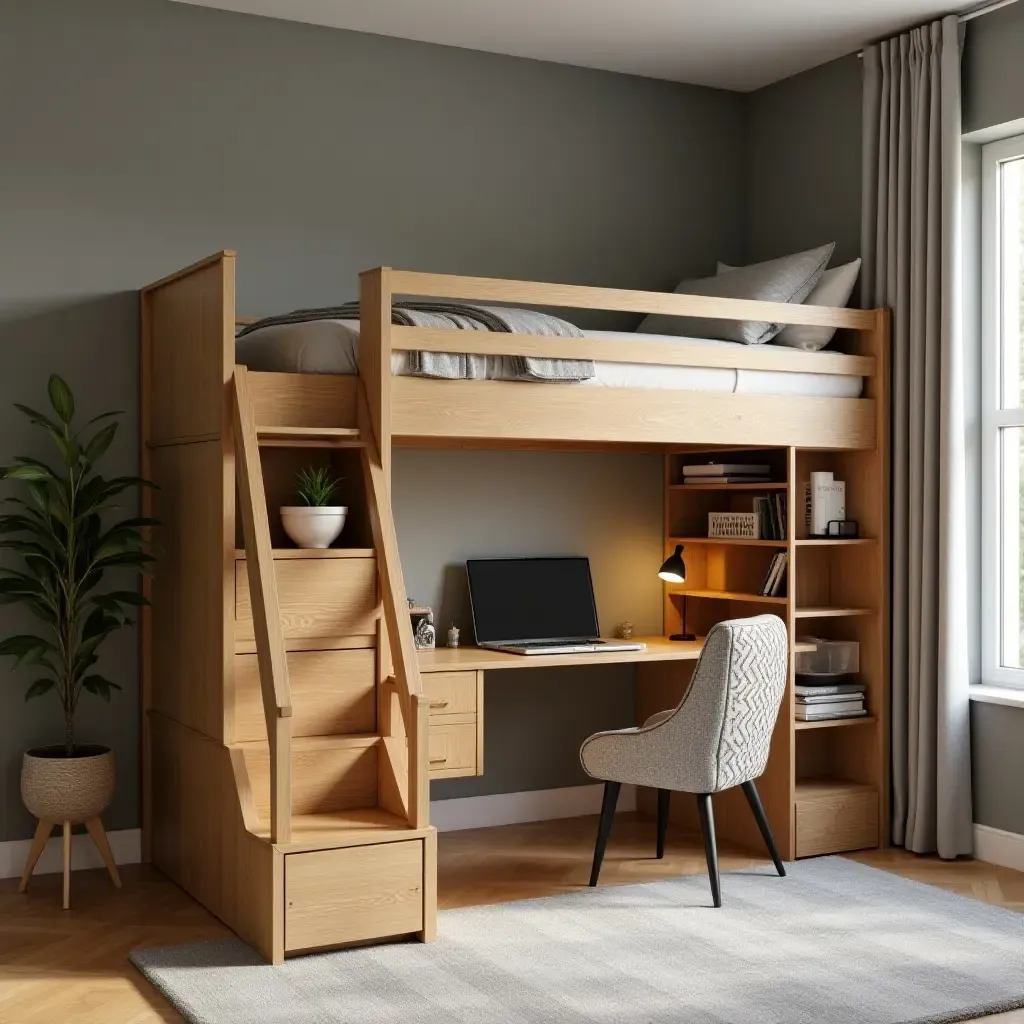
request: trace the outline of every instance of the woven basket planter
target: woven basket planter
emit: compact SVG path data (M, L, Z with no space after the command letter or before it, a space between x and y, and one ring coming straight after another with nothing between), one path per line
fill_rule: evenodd
M67 758L63 744L31 749L24 754L21 778L21 794L26 808L36 817L44 821L82 823L97 817L110 805L115 789L115 764L113 752L108 748L96 745L75 745L73 756Z

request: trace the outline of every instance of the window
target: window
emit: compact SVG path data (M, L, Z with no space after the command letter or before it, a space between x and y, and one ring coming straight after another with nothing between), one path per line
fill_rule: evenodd
M1024 135L983 147L983 390L982 423L983 465L983 683L1024 688L1024 371Z

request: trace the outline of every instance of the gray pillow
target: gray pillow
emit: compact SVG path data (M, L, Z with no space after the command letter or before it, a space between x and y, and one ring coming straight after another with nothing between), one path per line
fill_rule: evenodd
M675 293L779 302L802 302L811 292L831 258L835 242L812 250L741 268L714 277L682 282L674 289ZM639 333L720 339L752 345L766 343L782 330L782 324L753 321L736 321L652 314L646 317L637 329Z

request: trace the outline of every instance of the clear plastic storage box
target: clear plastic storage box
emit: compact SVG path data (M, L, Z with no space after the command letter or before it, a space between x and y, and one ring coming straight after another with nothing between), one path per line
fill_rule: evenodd
M798 652L795 657L795 669L798 682L806 684L825 684L855 674L859 671L859 643L855 641L836 641L813 637L798 637L798 641L817 644L816 650L807 652Z

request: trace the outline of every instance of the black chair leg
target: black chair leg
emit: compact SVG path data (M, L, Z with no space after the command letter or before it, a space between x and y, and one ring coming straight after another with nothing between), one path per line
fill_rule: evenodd
M601 814L589 885L593 887L597 885L599 875L612 823L621 786L620 782L606 781L604 790Z
M658 789L657 794L657 859L664 859L665 838L669 815L671 791L666 789Z
M754 781L749 781L742 784L742 788L763 838L769 851L779 876L785 877L786 873L783 863L779 855L769 823L766 816Z
M702 832L704 840L708 870L712 893L714 907L718 908L722 906L720 881L711 794L698 794L697 799Z

